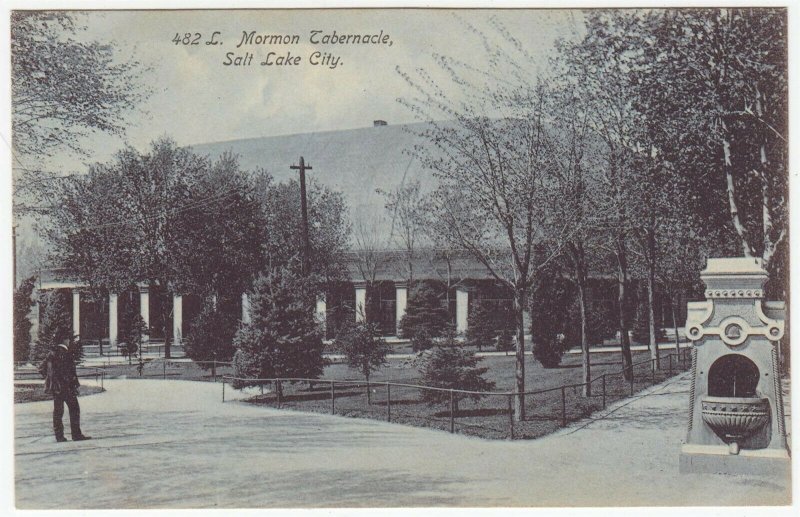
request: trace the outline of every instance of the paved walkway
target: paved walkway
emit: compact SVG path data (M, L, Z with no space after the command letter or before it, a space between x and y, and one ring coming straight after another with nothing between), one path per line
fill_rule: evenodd
M678 474L678 453L685 429L688 382L686 375L622 403L596 420L580 422L556 434L535 441L489 441L381 422L275 410L236 402L221 404L220 384L162 380L106 380L107 393L81 398L85 431L96 439L86 442L55 443L49 430L51 402L16 405L16 495L18 508L132 508L442 506L771 505L788 504L790 497L789 479Z

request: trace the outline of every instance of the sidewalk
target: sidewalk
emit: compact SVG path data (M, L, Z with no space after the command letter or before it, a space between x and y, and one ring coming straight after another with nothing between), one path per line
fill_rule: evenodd
M162 380L106 380L106 393L81 398L84 431L95 438L88 442L55 443L50 430L51 402L16 405L16 492L18 508L97 508L453 506L780 505L791 501L788 479L678 474L678 454L685 431L689 382L686 373L608 409L602 416L579 422L553 435L534 441L489 441L381 422L277 410L234 402L221 404L221 384Z

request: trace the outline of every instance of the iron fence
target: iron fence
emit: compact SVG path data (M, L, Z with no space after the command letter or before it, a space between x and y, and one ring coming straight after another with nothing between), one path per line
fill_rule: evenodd
M37 380L42 380L42 377L37 367L33 366L28 363L15 363L14 374L14 381ZM105 372L102 368L80 365L75 367L78 378L92 378L104 389Z
M222 375L233 373L233 366L231 362L221 361L194 361L186 359L149 359L140 363L134 358L130 363L103 365L101 367L109 378L129 378L162 379L204 381L217 382Z
M248 378L225 374L222 378L222 402L234 399L281 408L289 408L335 415L375 419L491 438L518 439L542 436L583 418L623 398L630 397L638 391L663 381L689 367L687 348L679 352L633 364L616 372L602 374L585 383L567 384L540 390L523 392L525 418L518 422L514 417L514 402L518 392L475 391L441 388L391 381L373 382L329 379L287 378Z

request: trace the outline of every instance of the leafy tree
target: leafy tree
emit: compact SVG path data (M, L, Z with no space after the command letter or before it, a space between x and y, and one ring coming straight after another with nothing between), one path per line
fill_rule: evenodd
M224 153L216 160L203 163L196 174L177 174L185 184L186 203L178 209L166 236L173 273L172 286L178 294L190 292L207 299L217 298L221 301L238 298L251 286L256 274L263 266L263 238L267 220L254 189L255 181L239 167L238 159L230 153Z
M418 337L435 338L444 335L450 324L449 314L447 308L443 306L440 297L434 288L428 282L417 282L412 288L408 300L406 312L400 323L401 336L413 340Z
M586 16L586 32L579 40L562 44L559 49L576 96L580 99L580 110L587 118L593 137L597 141L596 152L600 158L594 168L594 175L604 188L596 189L593 210L595 214L594 231L602 234L601 251L612 258L616 269L617 283L618 326L620 333L623 364L627 368L632 362L628 330L630 326L628 310L630 294L631 260L631 247L634 231L639 220L635 208L642 204L640 189L647 186L647 179L640 174L644 169L640 151L642 147L649 150L646 127L634 103L637 91L628 72L635 64L624 44L634 41L640 12L593 11ZM626 377L631 371L625 368Z
M420 370L422 384L426 386L448 389L471 391L487 391L494 388L494 383L483 378L484 374L488 371L488 367L479 367L478 364L482 358L458 345L453 337L449 337L451 342L425 353ZM422 390L421 399L431 405L450 401L450 393L445 391L431 390ZM465 394L455 392L453 395L455 412L457 413L459 401L468 398L476 401L480 399L480 394Z
M316 291L314 278L301 276L292 266L282 266L261 275L255 282L250 304L251 322L241 327L234 339L236 350L233 359L235 376L245 378L265 378L288 377L315 378L322 374L324 365L321 329L314 315ZM236 386L258 385L259 382L237 381Z
M256 171L253 175L253 191L264 221L255 233L260 236L260 242L265 255L262 259L262 268L293 264L301 264L302 242L299 181L293 180L277 183L265 171ZM316 182L312 177L307 180L310 257L311 271L322 281L344 280L345 271L344 252L348 249L351 228L347 216L348 208L342 194Z
M390 348L379 336L377 325L372 323L359 323L346 325L337 337L334 344L335 349L344 354L349 367L358 371L364 376L367 386L368 403L371 403L371 394L369 388L369 382L371 373L379 370L388 364L387 358Z
M238 321L236 316L229 311L223 309L223 304L211 297L205 299L202 309L192 321L184 343L186 355L195 361L199 361L202 369L212 369L212 375L216 375L215 361L230 361L235 352L233 341L238 329ZM207 362L211 362L210 366Z
M48 352L66 340L73 340L72 331L72 324L69 295L62 290L50 290L40 294L40 307L43 307L41 314L37 340L32 349L30 359L34 361L40 361L44 359Z
M191 290L202 295L219 293L240 296L261 264L261 230L264 226L259 205L254 202L250 180L239 168L235 158L226 154L214 163L166 139L160 139L153 143L148 153L142 153L130 147L118 153L110 163L93 165L88 174L74 177L54 185L53 194L62 201L52 208L46 234L52 245L51 262L74 272L87 282L92 290L119 292L139 282L170 294ZM169 304L163 304L161 321L166 321ZM165 346L165 356L170 357L170 346Z
M13 323L14 329L13 341L14 351L14 362L21 362L27 361L31 352L31 334L32 324L29 317L31 309L34 305L32 297L35 284L35 277L30 277L22 282L14 291Z
M124 114L135 108L147 94L140 80L144 68L136 61L121 62L112 45L86 40L80 36L85 28L76 22L77 16L63 11L18 11L11 12L12 100L12 122L14 150L31 156L52 155L58 147L81 151L80 137L94 131L120 135L126 129Z
M785 242L787 230L788 149L787 144L788 102L787 17L785 8L729 8L724 9L668 10L655 22L653 51L643 59L656 59L657 69L644 79L647 90L658 82L661 94L646 97L646 107L658 135L673 144L661 146L675 166L676 173L686 176L693 186L692 199L695 209L719 221L719 214L727 218L727 227L738 242L738 251L744 255L761 257L767 267Z

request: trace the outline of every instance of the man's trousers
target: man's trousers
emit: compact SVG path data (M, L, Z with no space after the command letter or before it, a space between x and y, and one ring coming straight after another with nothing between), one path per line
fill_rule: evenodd
M57 393L53 395L54 399L53 424L54 433L57 438L64 438L64 427L62 422L64 411L64 405L66 402L69 412L71 435L73 439L82 435L80 425L80 409L76 394L71 393L63 394Z

